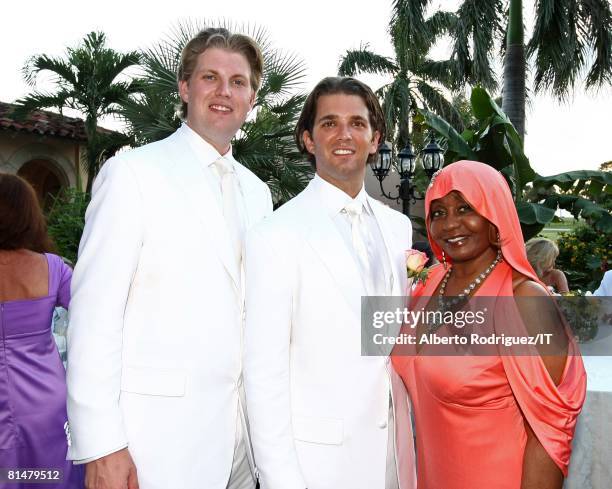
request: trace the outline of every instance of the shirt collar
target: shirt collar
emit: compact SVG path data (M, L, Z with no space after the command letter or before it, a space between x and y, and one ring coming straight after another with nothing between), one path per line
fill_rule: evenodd
M347 194L339 188L328 182L315 173L313 183L318 192L324 207L332 218L336 216L350 201L360 201L364 206L366 213L371 214L372 212L368 200L368 195L365 190L365 186L363 186L357 196L353 199Z
M231 144L228 151L222 155L209 143L185 123L183 123L179 129L185 136L201 162L205 166L210 166L218 159L222 157L226 158L235 168L235 160L233 157Z

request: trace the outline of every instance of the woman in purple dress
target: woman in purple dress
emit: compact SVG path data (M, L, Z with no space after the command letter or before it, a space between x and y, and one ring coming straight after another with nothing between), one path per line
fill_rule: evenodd
M0 173L0 488L21 489L39 488L43 479L45 488L80 489L84 487L82 469L66 460L69 435L66 411L66 395L65 372L52 335L51 326L52 314L56 306L69 307L71 271L58 256L46 253L52 246L46 232L46 225L34 191L26 181L16 176Z

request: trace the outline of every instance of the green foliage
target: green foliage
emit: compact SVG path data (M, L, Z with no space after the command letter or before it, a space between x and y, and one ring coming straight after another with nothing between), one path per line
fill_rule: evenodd
M597 288L606 270L610 269L612 262L612 235L599 232L591 226L583 224L578 226L571 233L561 233L558 238L557 243L560 252L556 262L556 267L564 271L568 279L571 290L577 289L593 291Z
M293 130L305 99L304 95L293 93L301 88L305 73L304 62L295 56L283 53L272 47L265 29L259 28L234 26L231 22L220 21L211 23L203 22L178 24L172 33L142 54L144 74L139 81L142 91L124 102L120 112L128 126L137 146L162 139L173 133L182 124L177 111L180 104L176 76L182 50L185 44L201 30L209 26L224 27L233 32L243 32L256 40L261 47L264 60L264 70L261 87L257 94L254 111L232 142L233 156L269 185L275 205L280 205L301 191L312 176L313 168L297 150L293 138Z
M534 28L527 42L527 54L534 64L534 83L536 92L550 90L559 99L567 98L581 78L586 73L586 88L604 87L612 81L612 11L609 0L535 0ZM481 85L494 90L497 85L490 60L498 52L505 53L505 44L509 27L509 4L515 4L516 0L463 0L456 13L442 12L455 17L448 31L453 41L453 52L451 60L456 62L465 83Z
M493 69L491 52L495 46L504 36L503 22L504 4L503 0L490 0L486 1L472 0L463 0L455 15L456 20L450 32L453 42L453 50L451 58L456 64L462 83L472 85L477 84L493 90L497 88L498 84Z
M574 86L581 81L582 76L586 71L586 88L595 88L608 85L612 82L612 8L609 0L591 0L585 1L565 0L538 0L536 4L536 15L533 35L528 44L527 51L535 60L535 75L534 79L536 91L550 89L555 96L561 99L567 98Z
M612 10L610 0L534 0L533 32L528 33L525 47L524 4L523 0L462 0L456 13L440 12L454 17L454 21L449 26L448 33L453 41L453 51L449 62L456 67L462 83L480 85L495 91L498 85L491 61L498 52L504 57L503 105L522 138L524 134L526 96L529 92L538 93L549 91L560 100L568 99L576 87L583 85L589 90L608 86L612 81ZM533 76L533 91L528 85L528 65Z
M47 215L48 231L57 246L59 254L74 263L76 262L79 244L84 227L84 218L86 209L89 202L89 195L74 189L68 188L63 190L54 199L52 205Z
M87 152L86 169L88 174L87 191L91 191L91 186L105 156L108 156L109 146L104 145L108 138L108 134L98 132L98 119L106 115L115 113L120 103L130 94L139 90L138 83L117 80L126 70L138 64L141 56L136 52L119 53L107 47L105 34L101 32L90 32L76 48L67 48L65 58L56 58L45 55L32 56L23 69L25 80L34 87L38 75L45 71L55 75L54 81L55 89L54 93L43 93L36 90L23 98L16 101L18 108L12 113L15 118L25 118L30 112L47 108L57 108L60 112L65 108L77 110L85 116L85 131L87 135ZM115 148L116 140L109 145Z
M367 44L362 44L357 50L347 50L340 60L338 74L342 76L353 76L363 73L391 76L391 81L375 92L381 101L387 128L387 139L393 142L397 151L407 145L410 139L420 139L418 124L411 125L418 113L418 108L425 108L436 113L460 127L463 125L463 119L454 104L447 97L442 87L458 88L458 68L449 60L435 61L428 56L433 45L438 38L448 33L453 27L455 20L454 14L443 12L436 13L425 19L425 10L429 2L425 0L394 0L392 8L392 16L389 26L389 30L395 53L394 60L372 52Z
M601 171L580 170L544 177L537 174L531 166L528 158L524 153L522 143L515 128L501 109L483 88L474 87L470 98L472 114L476 120L475 128L466 130L460 134L451 124L432 112L421 110L425 124L439 134L447 148L445 158L447 164L466 159L487 163L503 173L507 180L512 191L525 239L529 239L541 231L545 225L553 219L556 211L562 209L572 213L575 218L581 218L592 224L596 230L606 233L612 233L612 217L606 203L612 191L612 174Z

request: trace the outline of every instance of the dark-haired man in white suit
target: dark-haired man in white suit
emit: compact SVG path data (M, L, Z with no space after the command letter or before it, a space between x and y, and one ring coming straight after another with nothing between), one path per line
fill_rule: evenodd
M309 94L296 129L297 144L316 166L316 175L305 190L251 230L247 238L246 282L245 382L253 445L263 489L412 489L416 487L412 438L407 395L401 380L393 370L387 357L361 357L360 314L361 296L402 295L407 290L404 252L411 245L411 227L408 218L371 198L363 188L367 160L376 156L378 143L384 136L384 117L374 93L364 84L351 78L325 78Z

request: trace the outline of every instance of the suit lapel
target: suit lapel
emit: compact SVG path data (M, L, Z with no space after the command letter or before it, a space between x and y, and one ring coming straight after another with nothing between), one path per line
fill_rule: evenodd
M321 204L317 197L315 189L311 183L304 192L308 192L305 200L306 207L303 213L309 224L306 236L307 242L318 256L325 267L336 282L342 295L356 315L360 317L361 296L366 295L357 266L350 252L347 248L340 234L325 208Z
M402 297L399 302L393 299L385 301L386 307L401 307L405 305L406 284L405 271L403 267L404 259L404 250L398 249L395 236L393 232L390 219L385 214L386 209L374 202L372 198L368 196L370 204L380 229L387 255L392 276L391 297ZM396 336L400 333L401 325L397 323L393 323L388 326L386 333L390 338ZM390 347L382 350L382 354L390 354Z
M253 224L258 222L261 215L260 207L254 199L251 206L250 202L253 196L257 197L256 192L258 188L251 184L251 179L248 178L247 170L238 162L234 159L237 177L239 181L239 185L243 203L242 210L244 218L245 230L250 229Z
M228 229L224 220L221 209L211 190L214 183L210 181L211 177L200 164L201 159L195 153L190 143L181 139L176 140L171 149L180 154L172 160L178 162L177 167L173 167L169 173L171 177L184 194L200 223L204 228L206 236L212 241L219 257L231 278L234 284L236 292L240 294L240 270L231 253L232 248ZM178 139L182 135L174 133Z
M383 239L389 265L392 275L392 280L391 295L396 296L404 294L406 292L401 290L402 281L400 275L398 259L402 259L398 255L398 250L394 243L395 242L393 233L389 221L385 215L385 211L377 202L373 202L374 199L368 196L369 203L380 229Z

